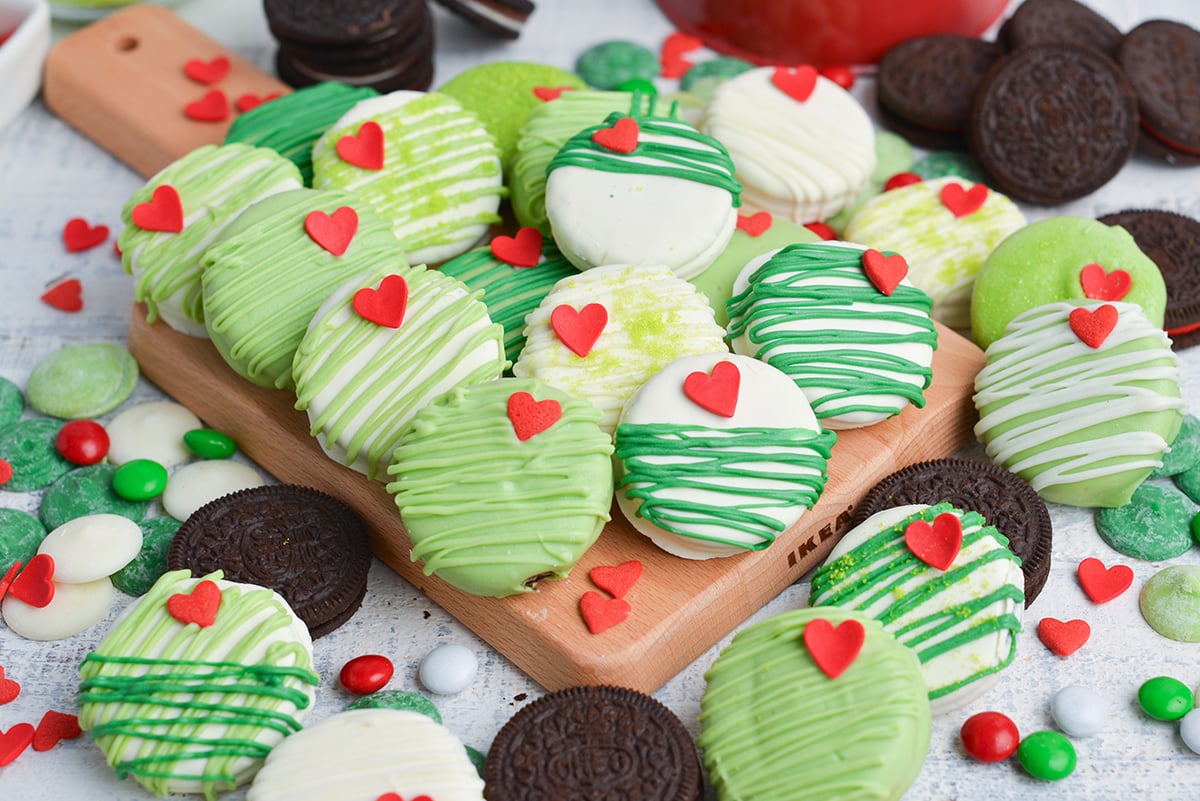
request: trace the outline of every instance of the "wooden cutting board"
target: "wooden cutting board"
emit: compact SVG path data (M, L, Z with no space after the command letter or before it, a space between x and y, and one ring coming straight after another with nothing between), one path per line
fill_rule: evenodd
M387 564L549 690L579 684L611 683L653 692L828 554L846 527L855 504L876 481L901 466L954 453L971 440L973 379L985 360L976 346L941 326L925 409L910 408L888 422L840 434L829 465L830 479L818 504L766 551L698 562L671 557L634 531L613 504L613 519L567 580L543 582L538 592L506 599L479 598L426 575L408 557L410 547L397 510L383 486L328 459L308 432L307 415L294 409L292 394L255 387L230 370L210 343L145 321L145 307L134 305L128 342L146 377L196 413L206 424L232 435L244 452L281 481L312 486L342 499L365 519L375 552ZM210 90L183 75L186 60L229 57L232 69L218 85L231 101L242 93L265 94L288 89L161 7L146 5L125 9L64 39L52 52L46 66L45 95L51 109L146 177L198 146L222 141L229 122L196 122L183 114L183 107ZM644 564L644 574L625 598L633 608L628 620L595 636L588 631L578 608L583 593L594 588L587 576L593 566L616 565L633 558Z

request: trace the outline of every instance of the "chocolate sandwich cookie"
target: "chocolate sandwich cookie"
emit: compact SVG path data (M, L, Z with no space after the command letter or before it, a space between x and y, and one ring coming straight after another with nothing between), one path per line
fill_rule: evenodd
M1139 25L1124 37L1117 52L1117 60L1127 75L1136 93L1141 120L1142 143L1146 150L1173 164L1200 165L1200 31L1179 22L1164 20L1150 20Z
M1113 24L1090 8L1074 0L1025 0L1003 24L998 34L998 42L1008 50L1048 44L1063 44L1092 47L1113 58L1121 41L1122 34Z
M535 9L535 4L526 0L437 0L440 5L483 30L507 38L514 39L518 38L528 17Z
M1125 210L1101 216L1098 220L1108 225L1119 225L1131 234L1139 248L1158 266L1167 289L1167 296L1164 326L1175 350L1200 344L1200 221L1180 214L1159 210Z
M904 124L897 131L915 144L932 149L966 148L966 132L969 124L974 93L984 75L1002 53L996 44L969 37L944 34L912 38L890 49L879 62L877 81L878 102L885 115L882 120L891 127L897 119Z
M1115 62L1092 48L1055 44L1023 48L1001 58L987 72L974 98L968 148L994 186L1012 198L1043 205L1059 205L1090 194L1116 175L1132 154L1138 135L1137 99L1127 78Z
M946 458L911 465L889 475L869 490L855 509L849 526L852 530L878 511L888 508L912 504L934 505L945 502L958 508L977 512L1008 539L1010 548L1021 560L1025 583L1025 607L1030 606L1040 592L1049 574L1052 542L1052 523L1045 503L1028 483L1015 474L995 464L960 458Z
M675 714L653 698L631 689L608 686L580 686L554 692L542 697L518 711L496 735L486 759L484 796L489 801L526 801L549 798L596 799L635 798L641 801L697 801L702 797L703 783L697 753L690 735Z
M178 531L168 552L167 564L170 570L189 569L198 576L222 569L227 580L266 586L278 592L308 627L314 639L335 630L357 610L365 593L371 553L362 522L345 504L319 491L297 485L272 485L238 491L212 501L194 512Z

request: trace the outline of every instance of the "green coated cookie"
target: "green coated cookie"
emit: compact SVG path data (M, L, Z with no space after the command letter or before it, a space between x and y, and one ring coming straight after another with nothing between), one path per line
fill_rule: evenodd
M1172 444L1169 452L1164 455L1162 465L1151 474L1152 478L1175 476L1200 467L1200 420L1191 415L1185 415L1180 430Z
M19 387L10 380L0 377L0 428L10 425L19 419L24 410L25 402L24 396Z
M971 157L964 153L949 151L938 151L929 154L916 161L911 167L911 171L926 180L950 176L955 176L964 178L974 183L986 183L986 178L977 164Z
M135 558L111 577L114 586L121 591L134 597L146 594L162 575L167 572L167 556L172 541L182 522L168 516L164 516L141 521L140 526L143 537L141 549Z
M136 359L122 346L106 343L67 346L47 356L34 368L27 385L28 402L35 409L45 414L65 419L94 418L114 409L129 397L136 384L139 372Z
M10 566L18 561L26 565L35 554L48 531L35 516L21 510L0 507L0 577L4 574Z
M1159 561L1176 557L1186 552L1192 545L1191 522L1200 510L1199 506L1178 490L1168 485L1144 483L1134 491L1129 503L1119 507L1098 509L1096 513L1096 526L1102 540L1121 553L1131 557L1148 561Z
M1200 642L1200 565L1177 565L1163 569L1150 578L1143 587L1140 597L1140 607L1142 615L1151 628L1163 636L1173 640L1192 643Z
M876 168L870 180L881 188L893 176L899 173L914 171L914 152L912 146L907 140L891 131L876 130L875 147L877 162Z
M394 690L385 690L361 697L347 705L346 710L359 709L392 709L412 711L425 715L440 724L442 720L440 713L431 701L423 695L415 692Z
M697 63L686 71L681 80L681 88L686 91L694 91L697 82L704 79L717 78L719 83L737 76L753 68L751 63L735 57L722 56Z
M13 475L0 489L12 492L28 492L43 489L76 467L60 455L55 446L55 439L64 422L48 418L34 418L15 423L0 430L0 458L8 462L13 470Z
M644 46L628 41L612 41L595 45L584 52L577 61L576 70L587 84L598 89L611 90L616 89L624 82L634 78L653 79L659 72L659 62L656 54Z
M72 470L53 483L46 491L41 500L39 515L42 523L51 531L71 520L92 514L109 513L125 517L139 523L145 516L148 506L147 501L128 501L113 491L113 476L119 468L110 464L97 464Z

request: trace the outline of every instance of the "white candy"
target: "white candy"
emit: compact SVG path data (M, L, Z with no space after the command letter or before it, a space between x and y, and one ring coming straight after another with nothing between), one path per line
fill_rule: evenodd
M189 461L193 456L183 441L183 435L192 430L203 427L201 422L188 408L173 402L160 401L144 403L127 408L118 414L105 428L111 441L107 459L116 466L140 458L156 461L168 469Z
M120 515L100 513L74 519L58 527L49 533L38 548L38 553L48 554L54 561L53 580L58 583L79 584L93 582L117 572L135 558L141 549L143 537L140 527L132 521Z
M165 511L177 520L184 521L195 511L209 502L238 490L262 486L264 481L257 471L245 464L228 460L192 462L171 475L161 499Z
M1180 722L1180 734L1183 741L1186 746L1195 753L1200 754L1200 709L1193 709L1182 718Z
M1057 692L1051 702L1051 713L1058 726L1069 736L1081 738L1091 737L1101 731L1107 723L1107 708L1104 699L1090 688L1078 685L1071 685Z
M62 639L81 632L100 621L110 609L114 596L113 586L109 578L105 577L96 581L78 584L55 583L54 597L47 606L40 608L29 605L10 594L5 595L2 606L4 621L13 633L30 640L47 641Z
M468 687L474 679L477 671L478 663L474 652L462 645L440 645L425 656L420 665L418 676L421 683L428 691L441 695L451 695L459 693Z

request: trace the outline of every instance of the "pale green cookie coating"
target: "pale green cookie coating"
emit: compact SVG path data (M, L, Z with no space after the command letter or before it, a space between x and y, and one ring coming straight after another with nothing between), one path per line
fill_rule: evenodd
M338 286L357 276L378 276L382 271L405 263L400 246L386 223L359 197L340 192L301 189L277 194L251 207L209 248L204 257L203 289L207 331L218 351L236 372L259 386L279 388L292 387L292 358L316 310ZM338 257L320 246L306 233L305 218L316 210L332 216L343 205L357 211L357 229L347 250Z
M1109 274L1118 269L1127 272L1132 280L1128 293L1123 298L1104 298L1138 304L1152 324L1161 327L1164 319L1166 289L1160 270L1138 247L1132 236L1122 226L1108 226L1094 219L1063 216L1046 219L1030 224L1000 243L986 260L975 282L971 306L971 333L976 344L985 349L1003 334L1008 322L1025 310L1053 301L1085 299L1080 274L1088 264L1099 264Z
M15 422L21 417L25 407L25 398L19 387L10 380L0 377L0 429Z
M28 492L42 489L76 467L60 455L55 446L55 439L63 424L61 421L47 418L32 418L15 423L0 430L0 458L8 462L13 470L13 476L5 483L0 485L0 490L11 492Z
M26 390L29 405L38 411L51 416L67 419L94 418L114 409L127 399L136 385L139 373L137 362L126 348L114 344L100 343L66 346L44 358L31 373Z
M1136 489L1128 503L1120 507L1099 509L1096 513L1096 528L1102 539L1114 549L1127 556L1148 561L1160 561L1176 557L1188 551L1193 545L1191 522L1200 511L1200 507L1177 489L1169 485L1146 482Z
M1145 621L1159 634L1173 640L1191 643L1200 642L1200 565L1177 565L1165 568L1150 578L1143 587L1140 597L1140 608Z
M392 478L386 489L393 494L412 545L411 559L422 563L425 575L435 574L453 586L476 595L500 597L533 591L540 580L565 577L608 522L613 488L610 438L599 428L600 413L591 404L529 379L501 379L450 391L418 413L404 435L387 471ZM544 425L521 440L519 433L521 416L537 403L535 415L545 414L547 404L556 405L561 414L539 419ZM512 412L512 405L524 397L527 393L525 412Z
M108 464L97 464L74 469L54 482L43 494L38 513L47 530L53 530L73 519L93 514L108 513L123 516L135 522L141 522L149 505L147 501L128 501L113 490L112 479L117 470L116 466Z
M525 123L531 111L544 102L533 93L535 88L567 88L571 90L586 88L585 82L574 74L550 65L527 62L506 61L482 64L466 70L443 85L438 91L457 99L464 108L475 113L488 131L497 141L504 170L508 173L515 154L520 130Z
M1164 455L1162 465L1151 474L1151 478L1174 476L1200 467L1200 420L1190 414L1184 416L1180 431L1172 443L1170 451Z
M20 510L0 507L0 578L4 575L11 565L19 561L26 565L35 554L48 531L37 518L26 512Z
M145 520L140 523L143 538L140 551L134 559L110 577L115 587L122 592L134 596L143 596L168 569L167 558L171 543L182 522L172 517L164 516Z
M365 709L391 709L416 712L425 715L441 725L442 717L433 702L420 693L395 690L384 690L361 697L353 701L346 706L346 710Z
M576 70L587 84L599 89L611 90L632 79L653 79L659 73L659 61L655 53L644 46L630 41L611 41L597 44L587 49L577 60Z
M699 746L710 783L719 801L826 801L836 798L863 801L897 801L917 777L929 748L931 717L925 685L916 656L873 620L854 610L827 607L819 609L801 609L777 615L740 631L704 675L708 685L701 701ZM837 627L855 620L866 632L860 652L841 674L832 679L818 667L803 638L807 625L820 618Z

